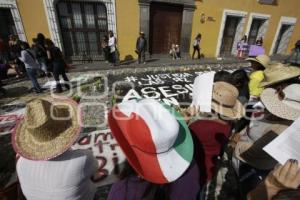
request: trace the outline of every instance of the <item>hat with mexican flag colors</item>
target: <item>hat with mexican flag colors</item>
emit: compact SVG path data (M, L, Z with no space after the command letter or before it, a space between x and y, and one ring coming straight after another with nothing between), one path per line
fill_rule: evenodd
M174 109L166 105L160 103L152 99L144 99L139 101L133 100L121 103L115 106L109 114L108 120L112 133L118 142L121 148L124 152L129 162L138 174L146 180L155 183L161 184L174 181L180 177L187 169L192 161L194 148L192 138L189 130L182 116Z

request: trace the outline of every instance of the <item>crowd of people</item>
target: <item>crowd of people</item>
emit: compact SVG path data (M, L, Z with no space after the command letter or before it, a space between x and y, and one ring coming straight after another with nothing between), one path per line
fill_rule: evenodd
M8 78L8 70L10 69L14 70L18 77L22 77L27 76L32 83L33 89L36 93L42 93L43 89L38 82L37 77L42 76L53 77L56 82L56 88L55 92L59 93L63 91L60 82L60 74L63 78L66 86L66 89L70 89L69 80L65 72L66 68L66 63L63 55L60 49L54 45L54 44L51 40L46 38L42 33L38 33L36 38L33 38L32 44L31 46L26 42L19 40L17 36L13 35L9 36L8 46L5 45L5 41L2 39L0 39L0 44L1 48L0 55L0 83L1 88L0 93L1 91L4 95L6 92L2 85L1 80Z
M108 123L113 135L127 158L119 177L119 181L113 184L107 198L108 200L171 199L201 200L212 199L260 200L283 199L295 200L300 198L300 170L299 160L292 158L282 165L262 149L275 139L300 117L300 83L299 79L300 71L298 67L278 63L272 64L268 56L262 55L247 59L251 64L252 70L249 75L243 68L231 73L224 71L204 73L195 79L193 91L193 103L186 109L179 110L152 99L130 100L114 105L108 115ZM12 137L13 147L20 157L17 163L17 172L23 193L28 200L57 199L55 200L80 199L87 200L97 199L96 189L93 181L98 176L96 160L88 150L72 150L72 145L79 138L81 117L77 104L67 99L42 99L38 98L28 103L24 119L18 124Z

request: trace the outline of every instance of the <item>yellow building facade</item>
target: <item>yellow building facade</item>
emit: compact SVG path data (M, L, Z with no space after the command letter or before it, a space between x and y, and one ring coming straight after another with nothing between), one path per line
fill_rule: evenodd
M206 57L222 57L236 55L237 51L237 43L247 34L249 44L254 44L257 39L262 37L266 54L288 54L300 38L300 13L298 9L300 5L300 0L71 0L0 0L0 17L7 19L8 23L0 22L0 33L4 39L10 34L16 34L22 39L31 43L36 34L40 32L53 40L56 45L62 48L65 54L74 60L89 56L94 60L102 59L101 41L109 29L116 34L121 60L126 59L136 58L135 50L136 40L140 31L145 32L148 39L148 46L150 53L154 55L159 54L167 55L172 44L180 45L183 56L190 56L193 51L193 40L198 33L202 34L201 45L201 54ZM8 30L4 30L7 25L13 27Z

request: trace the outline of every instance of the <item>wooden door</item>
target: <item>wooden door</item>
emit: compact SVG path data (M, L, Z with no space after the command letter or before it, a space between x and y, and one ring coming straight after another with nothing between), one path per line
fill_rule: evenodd
M261 28L261 27L265 21L266 20L260 19L253 19L250 30L248 40L248 44L250 45L254 45L256 42L258 35L259 31Z
M225 27L224 29L222 42L220 54L224 56L228 56L231 55L233 45L236 33L237 27L241 19L240 17L230 16L229 15L226 19Z
M181 33L182 19L183 7L181 6L173 5L158 3L151 4L150 17L150 50L149 48L151 54L167 54L172 44L180 44Z

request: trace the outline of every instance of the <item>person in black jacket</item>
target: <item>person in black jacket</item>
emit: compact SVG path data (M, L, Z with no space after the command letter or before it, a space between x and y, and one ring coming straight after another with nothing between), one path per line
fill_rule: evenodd
M50 74L48 64L47 51L45 47L45 37L42 33L38 33L36 38L33 39L34 46L33 50L34 49L36 56L37 60L41 67L41 69L49 78L50 76Z
M52 62L53 70L53 76L56 82L56 91L57 93L61 93L62 91L62 87L60 83L60 79L59 77L61 74L65 82L69 82L69 80L66 74L65 69L66 64L63 57L61 50L53 44L53 43L50 39L46 39L45 42L45 46L47 50L48 59ZM64 84L64 85L68 91L70 89L70 85L67 83L68 84Z
M136 52L138 55L138 62L139 64L143 63L146 64L145 59L145 54L147 50L147 40L145 36L144 32L140 32L140 35L137 40L136 45Z

